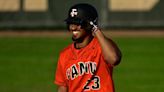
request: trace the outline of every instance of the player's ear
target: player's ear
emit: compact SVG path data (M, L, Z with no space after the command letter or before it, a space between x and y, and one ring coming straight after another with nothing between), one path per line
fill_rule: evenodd
M92 34L92 30L91 32L92 26L86 21L84 21L82 25L81 23L81 28L85 30L88 34Z

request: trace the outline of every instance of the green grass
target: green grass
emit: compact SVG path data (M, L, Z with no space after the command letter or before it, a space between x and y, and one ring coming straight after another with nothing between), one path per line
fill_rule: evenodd
M0 92L54 92L55 89L56 91L56 85L55 87L53 83L54 77L54 71L56 67L56 63L59 51L67 44L71 41L63 39L55 38L57 39L51 38L0 38L0 77Z
M62 38L34 37L0 37L0 92L56 92L56 85L53 84L54 77L56 66L58 55L60 50L64 47L71 42L70 38L66 39ZM117 43L121 49L123 54L122 62L117 66L115 68L113 76L115 84L116 92L162 92L164 89L164 38L126 38L121 37L119 38L113 38Z
M120 46L122 50L123 56L121 64L117 67L116 68L114 73L114 77L116 88L116 92L162 92L164 89L164 42L164 38L119 38L121 39L117 39Z

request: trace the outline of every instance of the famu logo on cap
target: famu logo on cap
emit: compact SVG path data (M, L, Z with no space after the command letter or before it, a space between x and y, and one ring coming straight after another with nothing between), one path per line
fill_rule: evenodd
M71 14L70 12L71 17L77 16L78 12L77 13L77 9L72 9Z

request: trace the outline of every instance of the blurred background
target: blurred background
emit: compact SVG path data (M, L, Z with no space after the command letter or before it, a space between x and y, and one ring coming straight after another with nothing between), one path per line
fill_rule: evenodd
M123 55L122 62L115 68L113 76L116 92L163 92L164 88L164 30L163 32L164 24L164 12L162 12L164 8L164 0L0 0L0 92L57 92L57 86L53 82L55 74L56 66L59 54L60 51L69 44L71 43L70 35L66 30L66 26L64 20L67 16L68 11L71 6L77 3L89 3L96 7L98 11L99 15L99 25L102 29L107 37L111 37L117 43L121 50Z
M160 0L136 0L138 1L130 0L103 0L99 1L95 0L67 0L69 1L61 0L0 0L0 28L39 28L61 28L65 27L64 20L66 18L68 14L67 14L69 9L73 4L82 2L83 3L89 3L96 7L98 11L99 15L99 18L100 26L104 28L109 28L128 27L133 27L131 28L138 27L163 27L164 25L164 14L162 11L164 8L164 1Z

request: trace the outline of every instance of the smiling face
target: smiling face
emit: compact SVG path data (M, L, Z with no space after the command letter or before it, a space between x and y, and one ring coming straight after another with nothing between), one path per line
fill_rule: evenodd
M88 34L88 32L86 32L82 27L81 29L81 25L73 24L69 24L68 27L69 25L69 30L72 34L72 40L76 42L82 42L84 39Z

